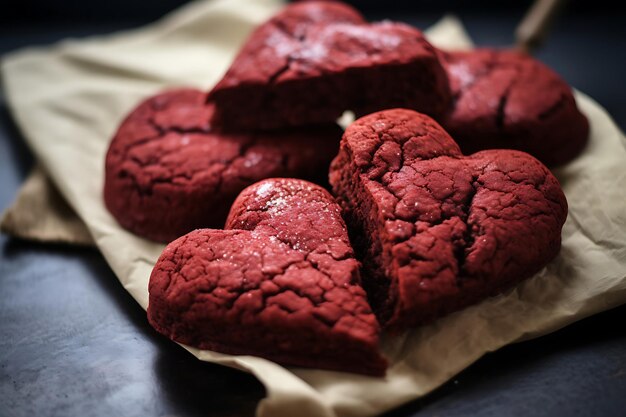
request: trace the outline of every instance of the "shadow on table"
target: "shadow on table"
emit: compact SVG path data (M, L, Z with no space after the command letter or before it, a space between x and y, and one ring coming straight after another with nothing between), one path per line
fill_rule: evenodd
M155 372L163 388L165 407L171 406L172 411L181 416L235 416L239 417L248 416L253 416L258 402L265 396L265 390L262 384L251 375L240 371L209 363L200 361L177 345L172 342L166 341L169 346L162 346L155 360Z

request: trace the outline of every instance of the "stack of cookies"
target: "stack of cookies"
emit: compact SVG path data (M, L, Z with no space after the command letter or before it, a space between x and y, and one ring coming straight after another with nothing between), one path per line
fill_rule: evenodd
M577 108L571 89L553 71L526 55L510 51L484 50L461 52L436 50L416 28L394 22L368 23L357 11L339 2L311 1L291 4L254 31L220 82L209 92L187 89L164 92L143 102L125 118L112 141L106 159L105 204L121 225L142 237L168 243L150 277L148 319L158 332L187 345L233 354L253 354L285 364L383 376L388 364L378 348L381 328L392 336L499 293L536 273L558 254L568 205L557 180L546 167L566 163L585 148L589 124ZM343 133L335 121L347 110L359 117Z

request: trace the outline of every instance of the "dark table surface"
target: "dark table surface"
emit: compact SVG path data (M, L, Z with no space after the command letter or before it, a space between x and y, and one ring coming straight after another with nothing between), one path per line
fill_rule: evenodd
M252 416L258 400L264 396L263 386L247 374L200 362L171 342L158 336L148 325L143 311L125 291L97 250L37 244L0 236L0 416ZM429 396L394 411L387 416L517 416L626 416L626 306L591 317L540 339L509 346L488 355ZM624 51L625 27L622 15L584 16L566 15L556 27L547 45L536 55L563 75L566 80L604 105L622 127L626 126L626 88L621 80L626 61ZM33 161L7 111L5 103L0 101L0 210L9 205ZM0 29L0 54L24 45L49 43L64 37L108 32L137 24L137 22L17 26ZM514 14L492 16L470 14L462 17L477 44L504 45L512 43L512 33L519 16ZM418 17L403 15L385 16L411 22L424 27L434 22L438 16L423 14Z

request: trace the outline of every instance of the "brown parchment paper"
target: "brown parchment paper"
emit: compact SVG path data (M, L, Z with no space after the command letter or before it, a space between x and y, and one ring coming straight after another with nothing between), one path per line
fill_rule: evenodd
M60 243L93 247L94 243L87 227L65 200L38 163L32 170L20 188L16 198L11 206L6 209L0 219L0 232L8 234L19 238L41 242Z
M328 371L285 368L264 359L248 356L235 356L186 348L200 359L252 372L267 387L267 397L258 405L257 416L373 416L432 391L486 353L513 342L545 334L587 316L626 302L626 162L625 138L603 109L589 98L577 92L578 103L591 122L591 140L583 155L557 172L571 208L563 232L563 246L559 256L542 271L513 290L398 337L385 339L382 346L391 363L386 378L374 378ZM191 4L160 22L142 30L79 41L68 41L50 48L24 50L5 57L1 67L8 103L27 141L66 200L86 224L94 240L123 285L145 310L147 303L147 284L152 267L164 246L137 237L119 227L102 204L104 157L109 139L124 115L141 99L165 87L188 84L207 89L221 77L249 30L277 10L277 1L218 0ZM449 48L470 46L468 39L458 22L447 18L430 33L432 42Z

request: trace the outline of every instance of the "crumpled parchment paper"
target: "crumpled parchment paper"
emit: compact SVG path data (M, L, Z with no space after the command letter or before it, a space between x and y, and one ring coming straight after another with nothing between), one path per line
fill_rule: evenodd
M20 188L16 198L11 206L6 209L0 219L0 232L5 233L18 238L46 243L60 243L84 246L93 246L94 242L87 227L61 195L40 165L36 164Z
M432 391L485 354L507 344L548 333L580 319L626 302L626 151L624 137L605 111L589 97L577 92L578 104L591 121L591 141L581 157L555 172L561 182L569 203L569 216L563 231L563 247L558 257L535 276L505 294L490 299L398 337L383 339L383 348L391 363L385 379L319 370L287 368L253 356L233 356L186 347L197 358L251 372L267 387L267 397L258 404L257 416L369 416L379 414ZM125 114L141 99L166 87L189 85L207 89L219 79L250 30L279 9L279 1L214 0L194 3L144 29L78 41L67 41L53 47L23 49L4 58L1 69L9 106L29 145L64 198L84 222L97 245L123 285L145 310L148 298L147 285L151 269L164 246L140 238L120 228L102 204L104 157L110 137ZM451 48L471 45L458 21L446 18L428 33L435 45Z

